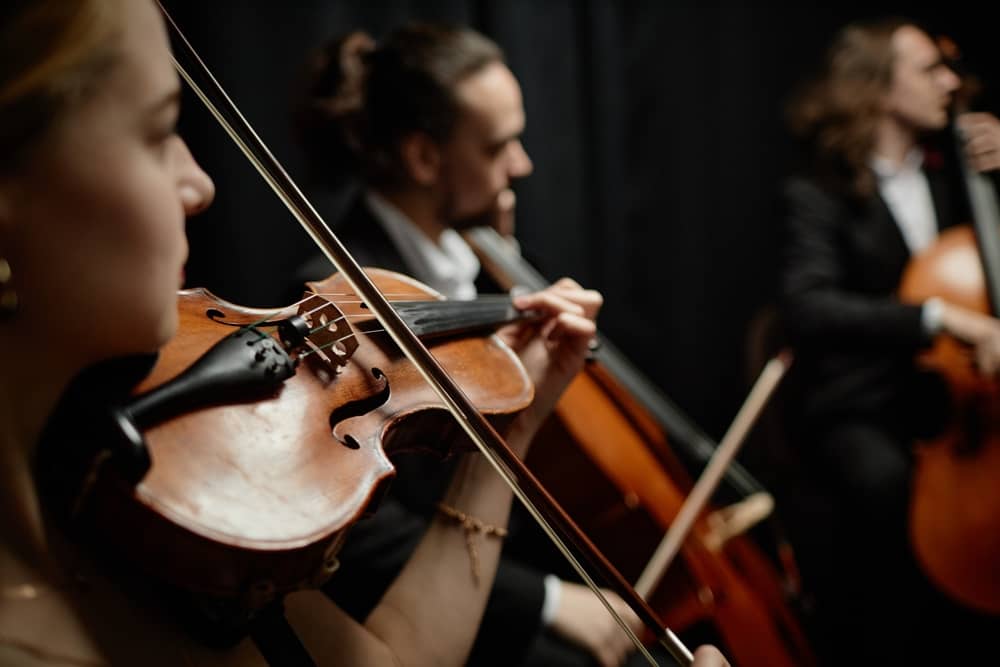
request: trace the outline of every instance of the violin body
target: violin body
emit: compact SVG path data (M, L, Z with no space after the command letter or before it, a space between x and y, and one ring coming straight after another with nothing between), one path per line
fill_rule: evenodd
M967 606L989 613L1000 614L1000 496L997 492L997 475L1000 470L1000 384L978 374L968 348L949 337L940 336L931 350L921 355L920 363L946 380L951 398L950 417L944 432L933 440L917 445L909 523L916 557L931 580L944 592ZM934 246L912 260L903 277L900 290L901 300L918 304L934 296L985 315L991 312L974 230L966 226L945 230Z
M337 567L336 555L347 527L371 507L394 472L388 458L394 450L422 448L445 454L459 429L424 380L383 331L346 283L338 275L310 286L344 313L357 348L333 368L317 361L318 355L300 357L296 372L269 396L203 406L143 429L152 465L136 486L105 474L87 501L90 516L97 522L103 539L148 571L187 590L241 599L254 608L283 593L323 583ZM435 339L429 348L480 410L489 415L511 414L529 405L534 389L516 355L492 334L476 335ZM220 340L241 327L294 315L294 306L278 312L240 307L199 289L179 293L179 334L164 348L151 372L134 391L137 395L171 380ZM407 301L434 299L437 295L415 281L389 271L367 271L381 291Z

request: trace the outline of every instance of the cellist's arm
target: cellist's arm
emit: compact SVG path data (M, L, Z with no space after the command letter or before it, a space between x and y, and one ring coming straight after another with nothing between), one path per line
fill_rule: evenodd
M948 303L942 302L941 306L940 325L941 332L946 333L973 347L976 367L985 375L997 375L1000 371L1000 320L989 316Z
M725 658L721 652L713 646L705 645L698 648L694 654L694 661L691 667L730 667L730 663Z
M977 365L987 374L995 374L1000 368L1000 323L994 318L942 301L935 304L905 304L892 296L870 295L850 288L845 282L845 268L841 253L844 205L813 183L797 179L788 186L785 193L788 210L786 253L782 278L782 293L789 332L797 339L817 341L828 346L851 346L862 340L867 346L883 344L897 351L900 346L919 347L929 344L937 333L949 334L974 347ZM977 160L980 166L991 164L984 155L993 154L1000 156L1000 122L988 114L968 114L963 116L969 129L970 160Z
M787 219L785 254L781 279L786 323L793 337L821 342L825 345L851 345L861 339L868 345L882 344L896 348L901 345L917 348L931 341L922 322L922 306L905 304L894 297L868 294L852 289L847 283L841 236L846 212L843 204L815 184L805 180L793 180L786 189Z

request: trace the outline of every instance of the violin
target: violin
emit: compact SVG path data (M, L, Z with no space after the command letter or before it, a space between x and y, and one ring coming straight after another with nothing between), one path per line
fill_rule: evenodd
M976 370L968 348L949 336L939 336L932 349L920 355L920 364L941 376L948 389L950 405L948 422L939 435L917 446L911 495L910 532L917 561L934 584L953 599L978 611L1000 614L1000 501L996 481L1000 475L1000 385L995 378L984 377ZM901 300L920 304L934 296L964 308L995 317L1000 316L1000 213L996 190L989 177L970 168L961 152L964 141L954 124L962 178L972 213L972 224L945 230L931 247L912 259L903 276L900 288ZM968 96L958 95L956 112L964 109Z
M87 516L102 529L102 539L167 582L192 592L243 600L254 609L286 593L323 584L337 567L336 555L347 528L376 499L394 471L388 459L395 451L428 449L420 433L441 433L434 442L446 444L458 434L434 395L339 275L310 285L309 296L293 306L273 312L233 305L200 288L179 293L179 334L164 347L146 376L107 418L134 439L110 467L130 474L104 475L69 497L75 505L82 496ZM532 384L513 352L488 332L491 328L521 316L507 300L487 299L459 310L410 278L371 268L367 273L414 329L429 342L433 354L483 414L508 415L527 407L533 396ZM121 464L134 462L142 449L144 465L137 471Z
M685 442L689 458L697 460L716 450L711 441L603 336L586 366L570 384L540 432L525 462L602 551L645 594L640 573L644 573L657 544L676 518L693 483L676 454L672 443ZM815 662L805 636L785 599L783 581L757 546L740 533L769 513L772 503L764 502L765 511L747 519L745 513L735 512L738 518L728 525L721 510L701 519L681 548L679 561L648 592L648 600L666 624L681 631L708 624L736 665L806 666ZM503 288L524 287L541 290L547 283L508 240L489 227L477 227L463 233L488 273ZM752 501L770 497L749 473L736 464L726 470L725 481L752 499L744 507L760 507Z
M508 484L636 644L636 635L611 607L576 555L584 557L603 582L619 594L682 665L692 664L692 655L558 506L496 432L483 413L505 414L525 406L532 396L511 352L487 339L434 341L433 354L417 335L425 320L405 321L413 313L390 302L384 291L418 301L428 295L406 279L362 271L222 91L164 10L179 53L194 70L175 62L179 72L340 271L293 311L265 312L229 304L200 291L182 295L181 334L153 361L138 389L98 418L90 435L108 435L77 468L80 474L67 511L72 518L84 513L104 523L100 536L157 575L193 591L233 597L250 606L264 604L295 588L312 585L330 575L344 530L383 487L391 469L378 444L386 437L392 450L392 427L409 420L434 420L445 410ZM467 375L484 368L485 395ZM359 325L346 326L354 315L363 315ZM655 666L654 658L639 644L639 650ZM424 335L452 335L453 329ZM426 306L408 306L426 315ZM398 391L408 384L414 393Z

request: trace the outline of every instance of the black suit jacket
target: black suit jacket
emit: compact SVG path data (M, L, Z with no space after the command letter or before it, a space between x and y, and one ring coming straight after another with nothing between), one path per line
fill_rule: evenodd
M340 554L341 567L326 587L327 593L355 618L362 622L378 602L410 556L426 529L435 504L445 489L452 472L452 466L419 454L404 454L393 458L397 473L389 492L374 515L355 524ZM479 665L516 665L540 632L541 607L544 601L544 573L505 555L501 560L470 662ZM408 273L404 260L361 196L357 196L336 228L339 238L362 266L371 266ZM335 270L325 256L317 255L304 264L294 284L298 293L303 282L327 278ZM496 291L482 278L476 285L482 291ZM516 532L517 516L512 516L512 538ZM456 573L455 577L469 577L470 573Z
M895 413L909 396L916 379L914 354L930 341L921 324L921 306L901 303L895 294L910 254L899 228L884 200L877 194L862 201L840 195L809 179L797 178L788 182L785 192L787 207L786 243L781 277L784 307L784 323L797 353L800 411L807 422L827 422L850 415L878 418ZM940 230L954 224L958 216L954 189L942 170L926 170Z
M334 226L334 230L338 237L361 266L376 267L407 274L407 267L403 258L389 236L365 203L363 195L353 197L344 215ZM336 269L324 254L318 253L303 263L296 276L295 290L300 293L302 284L308 281L321 280L331 275Z

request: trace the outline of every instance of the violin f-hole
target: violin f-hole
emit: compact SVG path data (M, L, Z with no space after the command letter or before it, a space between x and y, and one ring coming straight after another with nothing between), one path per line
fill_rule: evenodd
M382 370L376 367L371 369L371 375L379 386L374 393L359 399L347 402L330 413L329 420L332 435L341 444L350 449L359 449L360 445L356 438L349 434L339 435L336 428L345 420L367 414L387 403L391 394L391 389L388 379Z

